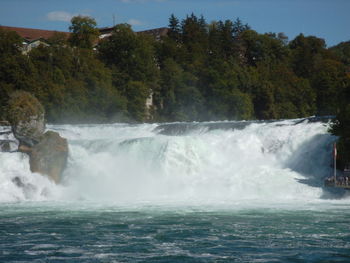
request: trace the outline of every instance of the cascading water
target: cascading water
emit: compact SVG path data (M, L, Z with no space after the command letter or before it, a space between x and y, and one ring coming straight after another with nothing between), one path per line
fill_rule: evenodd
M60 185L56 185L43 176L29 172L28 157L20 153L0 153L0 262L201 262L349 262L349 234L350 198L337 188L334 194L323 187L323 180L332 173L332 143L336 138L327 133L327 124L310 120L286 120L275 122L222 122L151 124L131 125L124 124L102 125L54 125L49 127L68 139L70 153L68 163Z
M49 127L68 139L70 152L68 167L64 173L62 185L56 186L44 177L30 173L27 157L19 153L0 153L0 202L23 200L77 200L121 202L177 203L223 203L298 202L316 201L323 197L323 179L331 174L331 144L336 138L327 133L327 125L323 123L297 120L287 120L276 122L220 122L198 123L145 124L137 125L118 124L108 125L53 125ZM17 185L14 177L20 177L24 185Z

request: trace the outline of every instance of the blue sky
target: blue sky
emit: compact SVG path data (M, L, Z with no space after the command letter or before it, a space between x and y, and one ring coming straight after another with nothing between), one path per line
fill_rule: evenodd
M99 27L112 26L114 15L116 23L130 23L135 31L167 26L169 16L173 13L180 19L193 12L197 15L203 14L207 21L230 19L234 20L238 17L245 23L249 24L252 28L260 33L269 32L284 32L291 40L300 33L307 35L314 35L325 39L329 47L343 41L350 41L350 0L0 0L0 24L8 26L25 27L54 30L68 31L71 17L79 14L93 16L96 20Z

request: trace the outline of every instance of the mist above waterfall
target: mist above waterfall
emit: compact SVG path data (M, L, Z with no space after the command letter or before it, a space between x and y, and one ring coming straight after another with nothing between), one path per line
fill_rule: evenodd
M48 128L59 131L61 135L68 139L70 151L68 166L63 176L63 185L56 186L44 177L30 173L25 157L19 153L0 154L1 163L0 174L1 201L32 200L70 200L105 201L123 203L143 202L150 203L187 203L191 204L202 203L237 203L304 202L321 200L324 196L323 179L331 174L331 144L336 138L327 133L326 123L294 120L275 122L225 122L148 124L134 125L122 124L100 125L53 125ZM20 177L26 185L20 187L13 181L14 177Z

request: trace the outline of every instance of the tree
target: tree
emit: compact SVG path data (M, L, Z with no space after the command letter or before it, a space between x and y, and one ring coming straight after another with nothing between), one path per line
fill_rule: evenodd
M95 43L98 37L99 33L98 29L96 27L96 23L95 19L92 18L87 16L76 16L71 19L71 25L69 29L72 33L70 39L69 39L71 44L78 47L91 49Z
M188 121L199 120L203 118L204 108L205 108L204 103L205 101L203 96L197 87L197 78L192 74L182 69L180 65L171 59L167 59L162 63L160 89L160 115L162 119L173 121Z
M4 30L0 28L0 100L0 119L5 117L3 108L7 103L10 94L16 90L25 90L30 92L34 92L38 90L37 73L35 68L31 62L28 57L22 54L22 39L15 32Z
M291 58L292 66L295 73L299 76L306 78L310 78L314 71L315 62L319 59L325 56L327 52L325 48L326 46L325 42L323 39L313 36L305 37L302 33L289 43L289 47L292 51Z
M350 41L346 41L348 42L342 42L339 44L329 49L340 59L338 60L342 61L345 65L350 66Z
M207 25L203 17L199 18L192 13L191 16L188 16L182 21L181 26L183 44L187 54L185 63L188 65L192 65L196 68L201 66L205 59L207 54L208 46L208 30Z
M221 60L230 61L237 60L238 55L236 51L236 41L233 34L233 22L229 20L224 21L226 22L220 21L216 22L216 21L212 22L209 26L209 51L210 59L217 59Z
M273 84L269 81L264 81L260 83L260 84L254 92L255 93L253 97L254 108L255 114L258 119L276 119L277 113L276 115L275 103L274 92L274 88Z
M169 26L168 24L169 29L168 36L172 39L178 43L181 41L181 28L179 22L179 20L173 15L175 14L171 14L170 18L169 19Z
M288 38L282 33L272 33L260 34L238 19L212 22L208 25L203 17L190 14L180 21L172 14L169 19L169 33L158 41L151 36L144 33L135 33L128 24L117 25L110 37L99 40L95 50L91 48L97 43L98 32L94 18L79 16L73 18L70 28L72 33L67 41L66 35L57 33L48 40L49 46L41 46L34 48L26 55L22 54L22 39L14 33L0 29L0 108L6 105L10 93L17 90L27 91L35 95L45 108L49 122L89 122L124 121L128 120L143 121L150 117L156 121L188 121L234 119L267 119L304 117L316 114L340 114L339 120L350 100L349 43L345 42L330 49L326 48L324 40L313 36L305 36L301 34L288 43ZM153 95L154 106L151 111L154 116L149 116L145 104L149 94Z
M150 36L143 34L135 34L129 24L120 24L115 27L113 34L109 38L102 41L98 47L99 57L109 66L114 68L120 77L125 79L124 84L130 80L141 81L154 81L158 73L157 67L155 60L154 40Z
M139 122L145 120L146 116L146 113L145 102L147 98L150 94L150 91L147 86L143 83L139 81L131 81L127 83L126 94L128 101L127 107L131 120L137 121Z
M312 83L317 95L317 106L319 115L335 115L339 112L340 102L343 100L342 96L344 95L346 85L350 83L348 78L346 74L346 67L340 62L334 60L328 59L324 59L315 64L315 71L311 79Z
M245 55L247 63L252 66L256 66L258 62L263 62L266 64L272 64L277 62L281 62L288 57L288 50L282 41L276 38L270 34L264 34L262 35L253 30L245 30L241 35L241 40L243 41L245 49Z
M3 30L5 29L0 28L0 56L2 56L17 55L21 53L22 41L21 37L15 32L13 31Z
M249 25L247 24L243 24L241 20L238 17L233 23L233 29L232 27L233 34L235 38L239 38L242 33L247 30L249 30L251 29Z
M155 41L151 36L144 34L136 34L128 24L120 24L115 27L114 31L110 37L102 41L98 47L99 56L102 61L108 65L112 72L113 76L113 84L118 90L128 101L127 106L129 114L133 120L142 121L146 116L145 104L148 96L152 93L158 93L159 70L156 63L155 46Z
M160 98L158 99L159 103L160 114L163 119L172 121L176 120L174 114L176 110L177 105L176 104L177 99L176 96L176 90L181 84L181 78L183 71L179 65L172 59L168 58L162 64L161 72L160 91Z
M97 59L93 50L78 47L72 48L64 44L64 39L59 38L50 46L40 46L32 50L29 55L30 60L38 72L38 88L34 93L36 97L40 100L46 109L48 122L104 122L109 121L117 116L125 116L126 104L124 97L112 86L112 72L101 61Z

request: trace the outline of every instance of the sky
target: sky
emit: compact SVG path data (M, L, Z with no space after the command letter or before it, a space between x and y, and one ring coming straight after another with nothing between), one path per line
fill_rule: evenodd
M108 27L120 23L129 23L137 31L167 26L171 13L181 20L193 12L197 16L203 15L207 22L230 19L235 20L239 18L253 29L260 33L271 32L284 32L291 40L301 33L315 36L325 39L327 46L332 46L344 41L350 41L350 0L0 0L0 25L6 26L23 27L63 31L68 31L71 17L77 15L87 15L95 18L99 27Z

